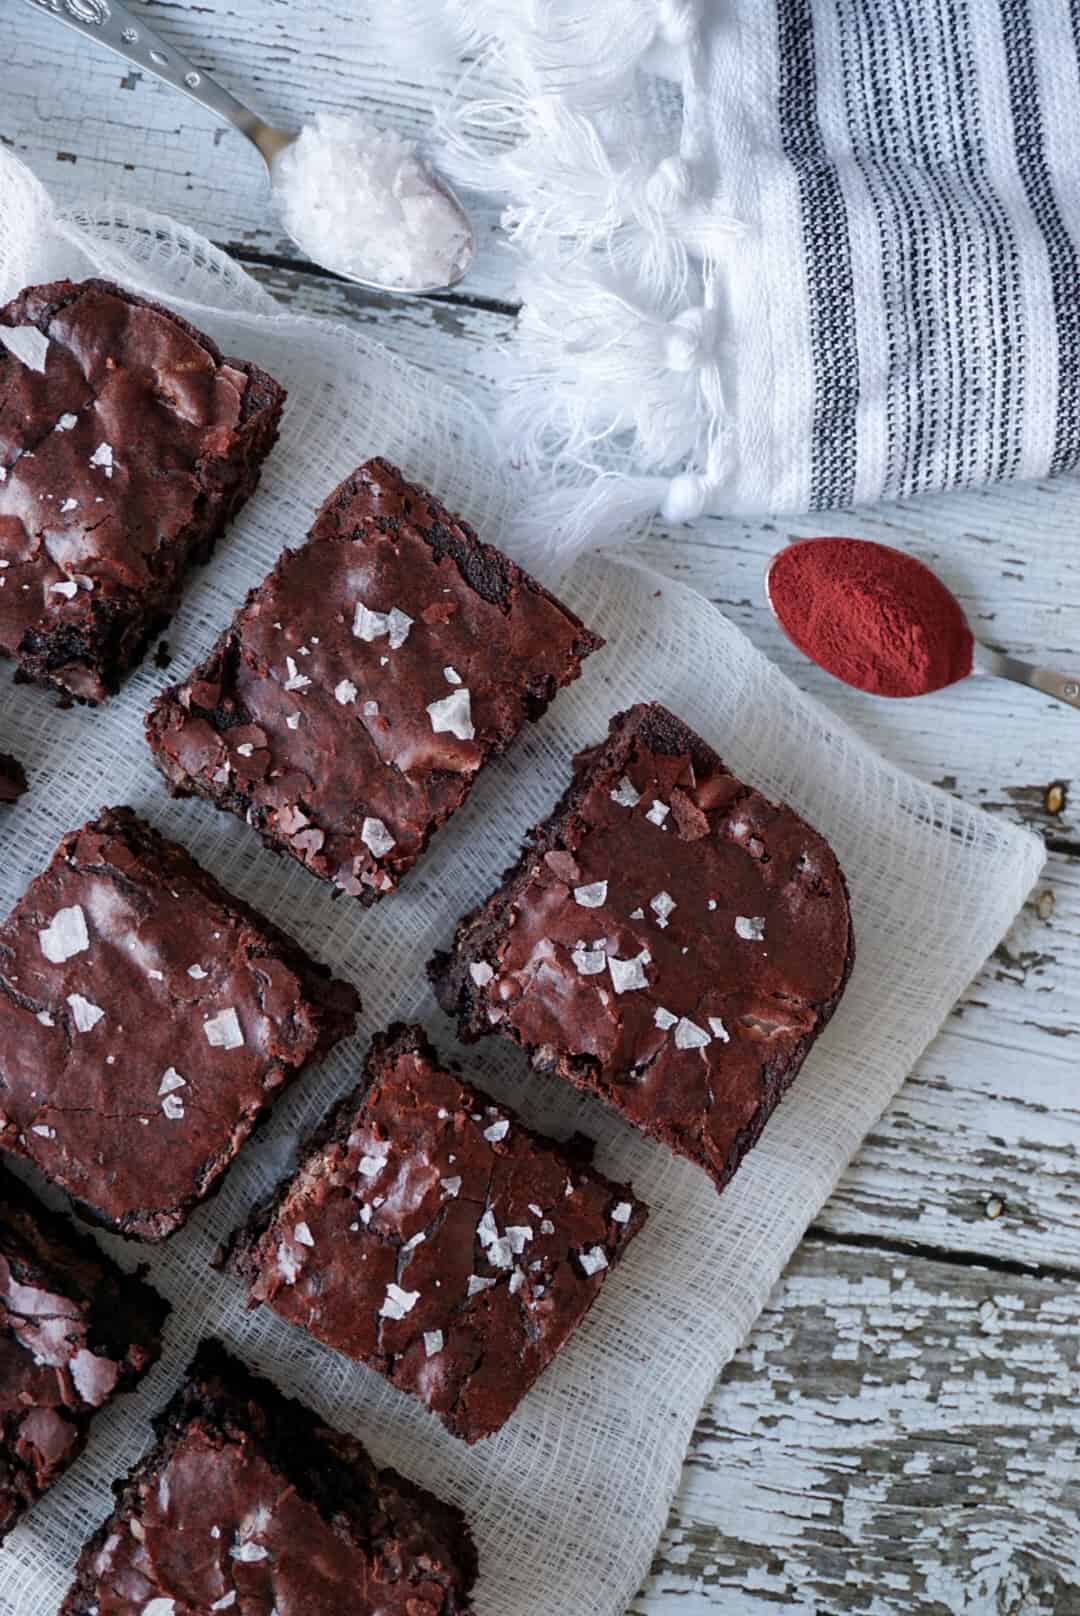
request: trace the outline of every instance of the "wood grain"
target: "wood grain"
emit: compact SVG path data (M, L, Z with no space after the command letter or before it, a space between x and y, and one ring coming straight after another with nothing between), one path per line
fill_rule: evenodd
M780 635L765 606L760 579L767 560L792 534L858 533L899 544L933 564L959 593L981 637L1022 654L1080 669L1080 484L1071 479L800 521L708 520L691 529L655 527L641 550L657 571L700 588L793 677L897 762L971 802L1041 829L1051 850L1044 881L844 1176L754 1332L703 1410L667 1533L635 1616L769 1616L784 1608L811 1616L1080 1616L1076 1284L1080 1269L1080 736L1075 718L1032 693L982 678L923 702L879 703L843 688L804 662ZM479 206L481 257L463 295L415 301L371 298L298 264L268 210L266 182L254 153L197 109L20 6L0 71L0 134L63 200L107 189L177 216L233 250L288 307L371 326L394 351L474 394L489 395L512 328L512 260L496 247L496 206ZM156 0L151 9L160 30L275 119L296 123L318 106L359 109L402 131L423 133L432 105L446 104L452 75L422 84L390 76L350 0L236 0L213 10L197 0ZM1062 782L1065 803L1049 812L1046 789Z

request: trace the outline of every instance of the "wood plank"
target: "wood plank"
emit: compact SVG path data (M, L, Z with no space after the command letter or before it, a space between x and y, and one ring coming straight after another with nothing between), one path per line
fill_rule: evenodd
M1075 1530L1080 1500L1075 1408L1080 1388L1080 1302L1071 1283L808 1242L797 1255L744 1349L736 1356L698 1422L680 1492L646 1586L633 1604L631 1616L773 1616L782 1609L812 1616L959 1616L1063 1616L1080 1611L1080 1557Z
M14 9L5 38L2 139L29 164L62 203L105 192L168 213L225 246L292 258L296 252L273 216L263 161L245 139L190 100L42 14L22 5ZM429 134L433 108L447 105L458 73L449 70L409 81L391 73L353 0L321 0L318 6L231 0L228 8L212 11L195 0L157 0L147 11L161 34L272 122L295 128L321 110L357 112L382 126L421 140ZM468 197L480 251L465 290L474 298L505 299L510 296L510 262L497 240L498 207L486 198Z

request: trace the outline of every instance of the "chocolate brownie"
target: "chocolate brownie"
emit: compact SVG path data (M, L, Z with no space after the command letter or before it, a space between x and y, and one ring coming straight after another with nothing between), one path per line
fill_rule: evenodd
M522 1126L515 1114L444 1067L419 1028L398 1025L374 1040L361 1088L337 1107L305 1151L300 1168L252 1218L233 1249L232 1265L250 1284L250 1305L268 1302L276 1312L349 1356L371 1364L438 1414L454 1434L470 1444L500 1428L590 1309L607 1274L645 1222L646 1209L626 1185L611 1182L589 1166L577 1141L567 1148Z
M384 460L372 460L346 479L324 505L304 547L286 552L266 581L252 592L211 654L187 681L163 693L148 715L148 736L158 764L175 793L196 793L251 822L269 846L289 853L318 875L368 904L394 889L424 850L432 834L464 801L482 764L512 743L526 719L539 717L560 687L578 676L583 658L601 643L554 597Z
M493 896L460 923L451 953L437 955L429 969L439 997L468 1041L497 1030L526 1048L538 1069L554 1071L619 1109L635 1126L700 1165L722 1190L752 1146L839 1001L853 963L852 931L845 880L826 842L788 808L773 803L734 777L711 748L662 706L642 704L613 719L607 740L576 758L572 785L551 818L534 830L520 861Z
M188 568L208 557L219 535L253 490L276 435L286 392L249 361L225 358L210 339L167 309L101 279L30 286L0 310L0 326L36 328L48 341L43 370L34 369L0 344L0 653L18 659L17 678L55 687L66 697L97 704L116 688L121 676L140 659L151 636L175 610Z
M138 1278L124 1274L65 1219L46 1209L12 1176L0 1168L0 1541L25 1509L41 1496L84 1448L92 1416L118 1392L129 1390L158 1358L167 1304Z
M27 789L27 781L24 769L17 759L8 754L0 753L0 804L9 805L18 800Z
M315 1413L250 1373L215 1342L202 1345L185 1384L154 1423L158 1443L125 1480L117 1484L114 1513L84 1547L59 1616L190 1616L229 1611L249 1616L468 1616L477 1567L476 1551L463 1514L390 1470L378 1470L358 1439L325 1426Z
M48 868L35 879L0 930L0 1147L27 1157L77 1201L83 1213L122 1234L153 1241L172 1233L216 1184L283 1085L352 1030L359 997L258 914L223 890L182 848L164 839L126 808L114 808L64 838Z

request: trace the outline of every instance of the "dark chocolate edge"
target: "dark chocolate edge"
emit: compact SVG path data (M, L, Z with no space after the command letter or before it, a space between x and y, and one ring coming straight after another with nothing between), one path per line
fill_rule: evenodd
M436 951L426 969L441 1008L457 1022L458 1036L468 1044L499 1031L533 1059L539 1046L525 1044L512 1029L492 1029L473 991L468 966L484 958L488 939L501 936L507 914L538 855L561 845L564 828L591 787L594 773L620 769L637 738L653 751L667 755L689 754L696 770L730 772L718 754L682 720L658 703L642 703L612 717L607 738L575 756L572 781L548 817L528 832L519 859L505 871L493 893L459 921L450 949ZM818 1023L776 1071L765 1062L766 1094L750 1122L740 1133L722 1174L711 1170L703 1153L678 1149L648 1126L639 1129L705 1170L720 1191L729 1183L748 1151L756 1144L770 1116L795 1079L813 1045L831 1019L846 989L856 958L848 883L838 862L836 866L848 919L848 948L841 977L834 995L816 1007ZM585 1057L567 1061L569 1081L606 1104L611 1103L595 1074L595 1061ZM820 840L826 840L785 803L784 808ZM747 795L753 788L740 781Z
M213 1337L202 1340L179 1388L152 1421L156 1444L125 1477L113 1482L115 1505L110 1515L81 1548L74 1580L57 1616L91 1616L95 1605L93 1560L108 1538L114 1520L136 1516L140 1485L162 1470L192 1421L202 1418L224 1432L230 1424L252 1430L245 1411L252 1402L268 1416L267 1431L253 1436L271 1464L326 1521L339 1523L367 1553L373 1549L373 1534L365 1529L385 1487L454 1535L460 1559L449 1567L460 1586L447 1582L445 1616L469 1616L469 1595L478 1571L478 1554L463 1512L389 1469L378 1470L360 1439L331 1427L313 1410L247 1368ZM356 1497L349 1493L359 1480Z

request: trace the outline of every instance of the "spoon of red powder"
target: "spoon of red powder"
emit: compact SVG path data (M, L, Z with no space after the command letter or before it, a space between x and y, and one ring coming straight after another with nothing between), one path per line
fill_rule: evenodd
M1031 686L1080 710L1080 678L1061 675L1006 656L975 640L959 603L937 576L918 560L890 547L861 539L823 538L794 542L775 556L766 573L766 594L775 617L794 644L827 672L854 687L876 695L903 699L929 693L962 680L976 669Z

